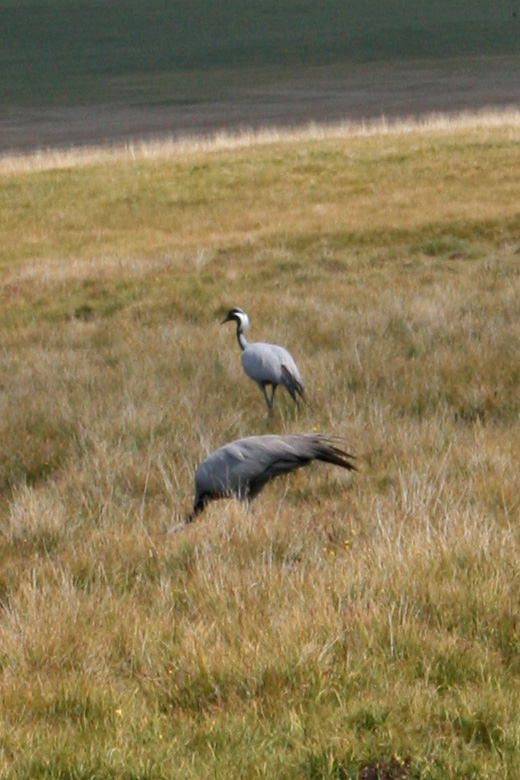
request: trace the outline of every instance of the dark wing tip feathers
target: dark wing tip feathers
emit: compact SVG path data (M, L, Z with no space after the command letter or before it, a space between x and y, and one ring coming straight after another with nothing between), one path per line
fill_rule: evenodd
M342 465L349 470L354 471L358 471L358 468L351 462L357 458L353 454L344 452L344 451L337 448L333 448L335 453L343 462L337 465Z
M318 459L343 467L350 471L359 471L352 461L356 459L356 457L337 446L334 441L339 442L343 441L338 437L330 438L321 434L319 436L320 443L323 448L322 454L318 455Z
M296 392L300 395L303 400L305 400L303 385L297 380L289 370L285 364L282 364L281 368L283 376L286 381L286 386L289 391L291 390Z

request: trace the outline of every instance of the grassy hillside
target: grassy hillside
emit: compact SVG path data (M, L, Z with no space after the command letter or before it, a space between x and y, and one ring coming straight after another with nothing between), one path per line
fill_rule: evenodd
M333 0L311 3L300 0L261 3L251 0L222 0L217 3L206 0L151 0L145 3L135 0L0 0L2 27L2 78L0 82L0 107L23 105L74 104L100 100L119 101L122 87L132 85L134 92L142 76L172 74L182 79L182 72L218 69L244 69L328 63L347 59L362 60L518 53L520 49L520 20L512 16L518 9L517 0L461 0L435 3L430 0L355 0L347 3ZM154 103L155 96L147 84L139 99Z
M0 775L4 778L287 778L296 780L402 778L516 778L520 772L518 471L520 395L520 118L513 115L432 125L226 139L210 144L159 145L0 160L1 267L0 450ZM193 467L208 451L235 437L255 433L315 429L342 435L360 460L355 478L321 463L268 486L249 512L232 502L217 502L180 534L167 531L191 506ZM310 402L298 415L281 392L269 422L259 390L243 375L232 327L219 325L223 312L232 304L244 306L252 321L251 338L271 339L289 346L301 369Z

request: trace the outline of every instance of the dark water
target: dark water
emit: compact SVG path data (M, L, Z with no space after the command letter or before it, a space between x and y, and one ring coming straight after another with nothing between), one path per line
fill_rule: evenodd
M296 124L317 121L404 115L512 104L519 100L520 0L252 0L0 0L0 151L113 142L170 135L205 134L221 129Z
M132 79L121 79L118 100L100 102L96 104L26 107L18 105L0 113L0 151L26 151L40 148L123 142L133 140L211 134L219 130L302 125L312 122L419 116L430 113L520 105L520 56L505 57L481 57L377 63L352 63L296 68L253 69L248 71L219 70L186 73L179 75L155 74Z

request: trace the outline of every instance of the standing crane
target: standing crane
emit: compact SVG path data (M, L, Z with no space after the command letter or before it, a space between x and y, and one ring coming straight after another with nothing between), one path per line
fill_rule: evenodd
M231 321L236 321L236 335L242 354L242 363L245 373L258 384L266 400L269 417L272 413L274 397L278 385L283 385L298 407L298 396L305 400L300 373L292 356L285 348L278 345L260 342L250 343L246 340L243 331L249 327L249 318L245 311L238 307L232 307L221 324ZM270 384L272 388L271 397L269 398L266 388Z
M295 433L280 435L260 435L238 439L219 448L198 465L195 472L195 493L193 511L186 519L187 524L201 513L210 501L228 497L233 497L249 502L256 497L267 483L276 477L307 465L315 460L337 465L349 471L357 471L352 461L355 457L342 449L334 442L339 440L332 439L321 433Z

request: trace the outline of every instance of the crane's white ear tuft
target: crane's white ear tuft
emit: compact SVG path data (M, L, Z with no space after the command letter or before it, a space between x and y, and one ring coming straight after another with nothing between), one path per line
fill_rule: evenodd
M250 327L250 324L248 316L245 312L242 312L240 316L241 321L242 325L243 328L246 329Z

